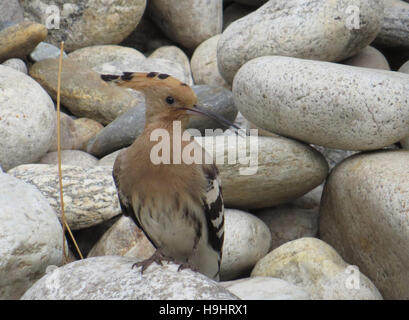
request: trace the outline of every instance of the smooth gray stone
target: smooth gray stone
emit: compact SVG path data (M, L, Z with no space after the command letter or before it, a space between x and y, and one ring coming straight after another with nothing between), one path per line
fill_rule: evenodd
M97 157L102 157L119 149L130 145L142 131L145 123L145 103L139 103L136 107L132 108L118 117L97 134L96 136L89 141L87 148L87 152Z
M145 123L145 109L146 107L144 103L140 103L135 107L122 114L102 130L88 143L87 152L98 157L102 157L124 147L129 146L142 131ZM212 87L205 85L192 86L198 98L199 104L233 122L237 115L237 110L234 104L232 92L221 87ZM192 118L189 123L189 128L194 128L199 129L203 135L206 129L215 129L220 128L224 130L228 128L220 125L217 121L201 116Z
M53 45L46 42L40 42L35 49L31 52L30 57L34 62L36 62L47 59L51 58L59 58L60 54L60 49L57 47ZM68 55L64 52L63 51L63 56L65 59Z

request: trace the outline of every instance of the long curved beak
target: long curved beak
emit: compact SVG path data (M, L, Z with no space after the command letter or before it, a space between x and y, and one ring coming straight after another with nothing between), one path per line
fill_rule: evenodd
M206 116L209 118L214 120L220 124L224 126L230 127L234 128L235 133L237 134L240 129L237 125L228 120L221 116L207 109L202 106L196 105L194 105L193 108L179 108L187 111L187 113L192 114L198 114Z

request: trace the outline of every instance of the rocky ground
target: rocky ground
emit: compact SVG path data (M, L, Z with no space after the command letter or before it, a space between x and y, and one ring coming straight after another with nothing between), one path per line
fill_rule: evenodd
M0 186L0 299L409 299L409 0L315 0L210 0L105 0L101 2L86 0L9 0L0 3ZM192 86L202 104L244 128L258 128L260 136L245 140L258 146L257 173L242 176L239 171L247 166L227 162L229 151L237 151L231 144L220 154L225 163L219 165L225 202L225 237L220 284L188 269L178 272L176 264L154 265L142 275L131 267L133 263L150 256L154 249L142 232L127 218L122 216L112 176L112 167L119 150L130 145L144 127L145 100L141 93L108 85L100 80L100 73L120 73L124 71L158 72L167 73ZM69 260L64 262L57 163L56 101L59 42L65 42L61 94L62 160L65 212L69 224L86 259L80 261L71 241ZM208 119L197 118L188 123L191 129L227 129ZM196 138L205 145L214 137ZM49 17L59 13L59 26Z

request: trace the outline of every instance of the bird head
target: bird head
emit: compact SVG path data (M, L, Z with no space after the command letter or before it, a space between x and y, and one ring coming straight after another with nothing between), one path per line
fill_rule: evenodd
M133 89L143 93L146 101L146 123L158 121L172 121L179 120L186 124L188 120L191 116L198 115L206 116L218 122L224 126L231 126L236 129L240 129L228 120L213 112L199 105L197 97L191 87L186 84L167 74L155 72L145 73L133 72L124 72L122 76L114 75L101 75L102 80L115 82L119 86Z

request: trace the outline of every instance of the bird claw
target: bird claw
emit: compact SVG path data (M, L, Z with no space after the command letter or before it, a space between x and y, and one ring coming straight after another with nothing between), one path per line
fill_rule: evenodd
M156 250L154 254L149 258L139 262L134 263L132 266L132 268L142 267L141 272L142 275L146 269L154 262L155 262L160 265L163 266L162 260L163 261L173 261L172 259L165 256L158 250Z
M178 272L185 269L191 269L193 271L197 272L198 270L198 268L194 266L189 263L185 262L187 263L180 264L179 269L178 267Z

